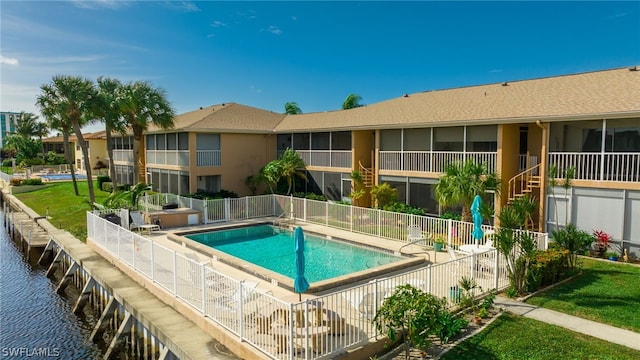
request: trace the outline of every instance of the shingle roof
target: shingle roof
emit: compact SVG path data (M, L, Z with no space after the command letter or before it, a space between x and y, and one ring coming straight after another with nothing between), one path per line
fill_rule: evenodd
M628 68L608 70L536 79L424 92L401 97L353 109L329 112L289 115L275 127L275 132L344 129L437 126L468 124L489 124L519 122L582 119L593 117L601 118L607 115L626 116L640 116L640 70L632 71Z
M203 108L182 114L176 116L173 129L169 130L163 130L152 125L148 129L147 133L162 131L171 131L182 130L192 132L231 132L254 133L272 133L274 128L286 115L275 113L269 111L234 103L224 103Z

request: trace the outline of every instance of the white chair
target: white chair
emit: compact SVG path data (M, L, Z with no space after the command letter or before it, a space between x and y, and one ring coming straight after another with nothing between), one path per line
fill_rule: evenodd
M346 299L358 313L362 317L366 319L372 319L375 315L377 310L382 304L387 294L387 290L370 291L366 288L359 288L343 294Z
M417 225L410 225L408 228L408 235L407 239L409 242L418 241L426 238L423 236L421 228Z
M131 211L130 215L132 222L130 225L130 230L135 231L142 231L147 230L150 235L152 230L160 231L160 226L156 224L151 224L145 223L141 212L137 211Z

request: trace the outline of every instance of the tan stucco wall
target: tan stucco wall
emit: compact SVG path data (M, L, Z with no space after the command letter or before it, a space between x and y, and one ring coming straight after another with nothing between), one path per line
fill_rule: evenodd
M359 170L359 165L360 163L365 167L370 169L373 171L374 181L377 176L377 169L373 166L376 137L376 131L370 130L364 130L362 131L352 131L352 164L353 170ZM369 192L370 188L366 188L363 196L357 200L356 205L368 207L371 206L371 197ZM352 184L352 191L353 189L353 182Z
M245 183L245 179L249 176L258 174L259 170L265 165L276 158L276 135L254 134L220 134L221 156L221 166L215 167L196 167L196 153L195 134L190 134L190 143L191 153L190 164L192 164L190 174L190 192L197 192L197 176L217 175L221 175L221 187L226 190L232 191L236 193L240 196L247 196L251 194Z
M90 158L91 170L95 167L98 161L102 161L106 165L108 165L106 160L107 156L106 145L106 139L92 139L86 140L88 143L88 153ZM82 149L77 147L77 141L73 141L72 144L74 151L74 159L83 159ZM84 170L84 162L82 162L79 167L75 166L79 170Z
M500 208L508 202L508 183L510 179L518 173L519 153L519 132L520 124L510 124L506 125L498 125L497 163L497 172L502 182L502 186L500 194L500 201L496 202L495 208L497 214Z

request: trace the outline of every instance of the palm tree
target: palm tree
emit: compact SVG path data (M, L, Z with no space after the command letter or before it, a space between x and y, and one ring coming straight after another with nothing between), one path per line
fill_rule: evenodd
M61 115L56 113L51 113L47 110L42 111L43 115L44 115L48 125L52 130L57 130L62 133L63 141L63 146L64 156L67 164L70 164L70 169L75 195L80 196L77 184L75 173L75 168L73 165L73 160L71 156L70 145L69 137L72 132L71 129L71 125L70 121L63 119Z
M101 104L98 108L97 117L102 118L105 124L107 150L109 161L109 173L113 187L113 189L117 189L117 184L113 154L112 132L117 132L123 135L126 135L126 128L122 118L116 94L118 90L122 85L117 79L100 77L97 79L98 91L98 100Z
M282 156L279 160L280 166L280 174L282 179L283 177L286 181L288 186L287 195L290 194L293 187L294 178L297 176L307 181L306 172L306 165L302 159L299 154L290 148L287 148L284 152Z
M362 97L358 95L354 94L349 94L343 103L342 108L344 110L355 108L363 106L360 102L362 99Z
M42 148L42 136L48 132L46 124L38 121L38 117L32 113L28 113L23 111L16 122L14 132L8 132L7 147L15 150L17 154L17 160L20 161L23 159L29 159L37 157L38 151L37 147ZM34 141L34 137L37 137L41 140L39 144Z
M301 114L302 112L302 110L301 110L296 102L286 102L284 106L286 115L287 114L292 114L290 115L297 114Z
M84 159L84 165L86 173L89 192L89 201L94 204L95 200L88 147L81 131L81 127L89 121L91 116L95 111L97 92L92 80L77 76L57 75L53 77L51 84L46 84L41 86L41 94L38 96L36 104L41 108L41 112L47 116L51 116L56 113L62 119L69 121L81 148Z
M144 139L143 134L148 128L149 124L153 124L163 129L168 129L174 127L174 119L175 113L172 107L166 98L164 91L158 88L154 88L151 84L141 81L122 85L117 92L117 101L119 105L119 109L124 119L124 123L133 131L133 140L134 176L138 173L138 182L146 182L145 169L146 171L146 158L144 148Z
M478 164L473 161L465 162L454 162L447 165L444 175L440 179L436 187L436 196L440 204L444 206L462 206L462 221L472 222L470 207L476 194L481 196L485 194L487 190L492 190L499 191L500 181L496 174L489 173L485 164Z

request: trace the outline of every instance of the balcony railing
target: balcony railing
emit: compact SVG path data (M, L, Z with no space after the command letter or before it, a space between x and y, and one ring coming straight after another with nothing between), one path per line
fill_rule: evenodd
M558 177L563 177L567 169L571 167L575 168L575 179L580 180L607 181L630 182L636 182L640 181L640 152L634 153L583 153L561 152L549 153L549 165L556 165L558 172Z
M114 161L123 162L133 163L133 150L113 150L113 153Z
M326 167L347 168L351 169L352 165L351 155L353 151L347 150L295 150L300 156L307 166L321 166ZM280 156L284 151L279 151L277 156Z
M496 164L497 152L463 152L441 151L380 151L380 170L405 171L428 172L444 172L448 164L452 162L473 160L477 163L486 163L489 172L496 172Z
M196 153L197 167L211 166L221 166L221 150L198 150Z
M147 150L146 153L147 160L147 164L154 165L166 165L185 166L189 166L189 150Z

